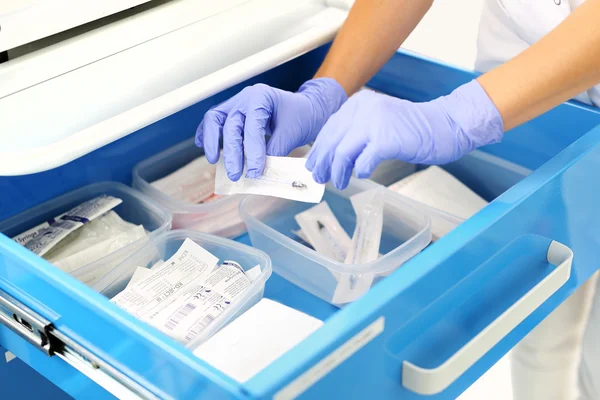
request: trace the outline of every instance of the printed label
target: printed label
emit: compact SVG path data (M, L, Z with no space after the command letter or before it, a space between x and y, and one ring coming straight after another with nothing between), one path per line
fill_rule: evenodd
M224 263L215 268L219 260L192 240L187 239L176 254L160 266L149 270L149 275L129 285L126 289L111 300L115 304L120 307L184 344L191 341L222 312L229 307L233 300L245 291L251 283L237 263L233 262Z
M123 200L110 196L101 196L83 203L64 214L56 222L48 224L48 226L42 229L30 240L25 243L25 247L41 257L70 233L81 227L86 223L109 211L121 203Z

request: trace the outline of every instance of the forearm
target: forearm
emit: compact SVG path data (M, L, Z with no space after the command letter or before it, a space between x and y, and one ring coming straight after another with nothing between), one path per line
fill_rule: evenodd
M525 122L572 98L600 82L600 0L588 0L575 11L568 18L549 34L525 51L510 61L478 78L479 82L498 109L502 118L506 131Z
M335 79L345 90L349 96L361 88L381 67L392 56L416 26L431 6L433 0L356 0L344 24L336 38L324 62L315 77L329 77Z

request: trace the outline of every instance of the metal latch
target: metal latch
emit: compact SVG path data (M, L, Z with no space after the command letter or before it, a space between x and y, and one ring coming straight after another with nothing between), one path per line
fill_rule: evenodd
M158 399L158 397L130 378L102 360L56 329L51 322L0 288L0 322L49 356L57 356L85 375L119 399Z

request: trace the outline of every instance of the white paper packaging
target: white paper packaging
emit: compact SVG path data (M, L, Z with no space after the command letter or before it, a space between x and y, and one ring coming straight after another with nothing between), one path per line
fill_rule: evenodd
M356 214L356 225L351 244L345 262L347 264L363 264L375 261L378 257L383 224L384 192L379 188L359 193L350 197L350 199Z
M488 204L485 200L472 191L468 187L442 168L435 166L431 166L426 169L415 173L389 186L390 190L433 208L462 219L468 219ZM450 230L454 228L446 220L431 214L431 228L434 239L442 237Z
M351 239L340 224L327 203L324 201L316 205L301 213L295 215L295 219L301 229L301 234L306 237L306 241L319 253L333 260L340 262L344 262L351 244Z
M25 247L41 257L69 234L74 231L120 204L123 200L110 196L101 196L85 202L74 208L63 215L55 222L44 228L32 239L25 243Z
M141 320L146 322L179 341L185 344L191 341L249 287L251 282L244 273L234 266L225 264L216 269L218 259L193 241L186 239L178 251L162 265L152 268L151 273L129 286L110 301Z
M322 321L283 305L268 299L263 299L255 305L194 350L194 355L207 362L239 382L245 382L295 346L323 325Z
M246 178L246 167L239 181L233 182L228 178L222 157L217 164L215 187L215 193L224 195L243 194L253 194L270 196L311 203L319 203L324 195L325 185L316 183L313 179L311 174L305 167L306 158L267 156L264 172L261 176L255 179Z

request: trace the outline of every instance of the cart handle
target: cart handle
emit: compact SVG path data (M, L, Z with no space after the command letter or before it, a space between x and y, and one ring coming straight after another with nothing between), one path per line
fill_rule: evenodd
M432 369L421 368L408 361L404 361L402 367L402 383L405 388L422 395L434 395L446 389L490 350L561 287L567 282L570 276L573 257L573 252L568 246L552 240L547 251L547 262L557 266L554 270L490 324L440 366Z

